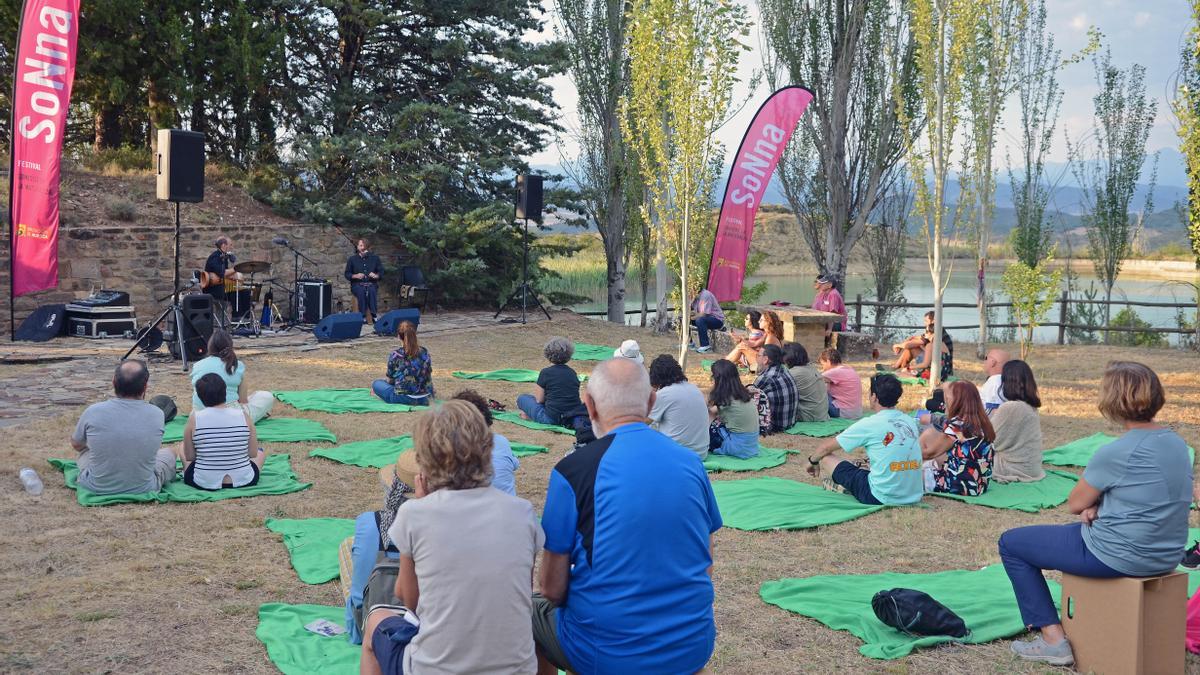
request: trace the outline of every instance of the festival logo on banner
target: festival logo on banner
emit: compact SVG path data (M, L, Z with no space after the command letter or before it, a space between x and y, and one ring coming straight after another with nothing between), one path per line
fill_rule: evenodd
M24 4L16 50L12 118L12 148L10 211L12 257L11 278L13 296L56 287L58 283L57 247L59 216L60 164L65 123L75 71L80 0L28 0Z
M762 105L752 121L739 147L729 178L719 216L707 287L719 301L734 301L740 298L756 213L767 185L797 124L813 97L812 92L801 86L789 86L776 91Z

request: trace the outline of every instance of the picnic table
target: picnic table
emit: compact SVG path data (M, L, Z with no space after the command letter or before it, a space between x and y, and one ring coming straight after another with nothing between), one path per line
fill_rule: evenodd
M738 307L743 313L752 309L764 313L768 311L775 312L782 320L784 341L798 343L804 346L811 360L815 362L821 351L825 349L825 329L828 324L840 322L843 318L839 314L817 310L798 305L781 306L767 305L747 305Z

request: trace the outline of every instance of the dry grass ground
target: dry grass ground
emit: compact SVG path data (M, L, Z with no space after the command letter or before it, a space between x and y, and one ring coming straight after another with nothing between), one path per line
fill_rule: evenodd
M376 472L307 457L309 444L278 444L268 450L291 453L294 470L313 487L298 494L191 505L169 504L82 508L63 486L61 476L46 469L45 458L71 455L67 443L77 412L8 430L0 439L0 462L4 467L0 503L0 606L0 671L67 672L272 672L272 667L254 634L257 607L265 602L341 604L337 583L309 587L297 580L278 537L263 528L264 517L351 517L380 503ZM978 567L998 561L995 543L1002 530L1018 525L1072 521L1064 507L1034 515L969 506L950 500L928 499L929 509L884 511L846 524L799 532L757 533L723 530L717 535L715 573L718 643L709 670L719 673L790 672L1038 672L1014 661L1005 642L924 650L901 660L881 663L858 655L858 639L763 603L756 592L763 580L829 573L923 572ZM1096 387L1105 362L1113 358L1138 359L1154 367L1168 388L1170 401L1160 417L1200 448L1200 356L1173 351L1039 346L1030 358L1044 391L1043 425L1048 446L1110 428L1095 411ZM615 345L624 337L638 337L648 355L671 350L671 340L559 313L554 322L430 336L425 343L434 355L436 387L443 397L465 386L450 371L542 366L541 345L553 333L581 341ZM273 390L366 385L381 372L386 353L378 343L350 348L248 358L251 386ZM551 454L522 459L517 490L540 510L550 469L569 447L569 437L498 423L498 429L512 439L550 446ZM298 412L280 404L275 415L312 417L329 426L343 443L394 435L411 430L416 414L333 415ZM154 367L151 390L187 401L188 381L169 364ZM37 465L48 485L40 500L20 493L16 468ZM511 404L524 385L477 381L471 385L486 395ZM809 482L801 459L793 456L787 464L763 473ZM771 446L814 448L816 440L788 436L771 438ZM981 364L961 357L960 374L980 381ZM697 384L708 385L695 357L688 374ZM79 378L109 378L108 370L79 374ZM916 406L922 395L909 391L903 405ZM1188 670L1200 673L1200 663L1192 659ZM724 473L714 480L748 477ZM587 372L592 362L573 364ZM866 374L871 364L855 363Z

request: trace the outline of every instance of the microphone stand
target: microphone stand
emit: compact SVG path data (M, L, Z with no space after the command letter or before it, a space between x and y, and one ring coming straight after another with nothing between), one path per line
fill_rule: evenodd
M281 241L277 240L273 240L276 244L284 246L292 252L294 257L294 272L293 285L289 291L289 312L290 314L288 322L284 325L283 330L287 330L301 323L298 310L298 303L299 297L297 292L299 279L299 262L301 258L316 266L316 262L302 253L291 245L290 241L284 239Z

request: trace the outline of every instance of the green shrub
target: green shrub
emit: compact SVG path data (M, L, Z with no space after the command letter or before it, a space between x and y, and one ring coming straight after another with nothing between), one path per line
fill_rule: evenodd
M136 220L136 207L134 203L124 198L117 197L105 199L103 205L105 216L111 220L126 222L132 222Z
M1135 332L1113 332L1108 342L1113 345L1128 346L1161 347L1167 345L1167 341L1163 334L1154 332L1152 324L1140 318L1131 307L1125 307L1110 320L1110 325L1114 327L1122 327L1140 329Z

